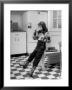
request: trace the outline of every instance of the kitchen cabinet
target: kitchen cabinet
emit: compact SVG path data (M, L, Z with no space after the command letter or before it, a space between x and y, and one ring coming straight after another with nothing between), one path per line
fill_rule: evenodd
M10 37L10 54L17 54L26 53L26 32L11 32Z

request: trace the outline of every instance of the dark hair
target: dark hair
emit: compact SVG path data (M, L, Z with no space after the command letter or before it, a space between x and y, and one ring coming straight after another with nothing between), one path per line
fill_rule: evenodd
M37 34L41 33L46 34L44 33L48 32L48 30L46 26L45 22L42 21L37 24L43 28L37 32L39 33ZM40 37L36 36L36 29L34 33L33 39L36 40Z
M48 30L46 26L45 22L42 21L37 24L42 27L42 28L43 29L38 32L42 32L44 35Z

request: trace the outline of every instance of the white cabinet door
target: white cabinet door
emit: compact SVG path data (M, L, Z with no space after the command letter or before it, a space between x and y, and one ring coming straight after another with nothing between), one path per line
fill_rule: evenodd
M15 54L26 53L26 32L13 32L12 34L11 32L10 39L10 52L11 54Z

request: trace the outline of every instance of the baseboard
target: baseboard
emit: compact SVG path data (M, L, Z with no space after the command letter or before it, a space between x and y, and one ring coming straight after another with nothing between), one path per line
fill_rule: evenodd
M13 54L9 56L13 57L17 57L25 55L28 56L30 54L28 53L22 53L20 54Z

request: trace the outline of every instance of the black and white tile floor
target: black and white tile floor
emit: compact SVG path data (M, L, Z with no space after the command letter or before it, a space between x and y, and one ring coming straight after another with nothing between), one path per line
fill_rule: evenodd
M43 71L40 66L37 67L33 74L33 78L29 76L29 73L32 67L32 63L30 63L26 69L22 69L24 68L18 64L21 63L27 60L28 58L28 56L21 56L19 57L12 57L11 60L11 65L10 63L11 67L10 78L13 79L60 79L61 75L61 73L60 66L58 65L49 65L51 66L46 69L48 70Z

